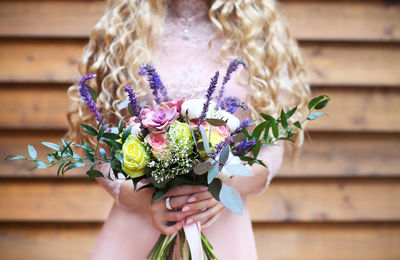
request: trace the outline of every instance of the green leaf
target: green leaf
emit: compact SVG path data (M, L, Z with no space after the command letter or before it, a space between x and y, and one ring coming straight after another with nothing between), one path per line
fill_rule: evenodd
M193 170L195 174L200 175L202 175L208 172L213 166L210 161L207 161L203 162L194 166Z
M102 124L105 118L108 113L107 111L107 113L103 115L101 119L98 123L97 128L101 128L100 127Z
M56 144L49 142L41 142L41 144L49 148L59 151L61 150L60 146L59 146Z
M84 124L81 124L81 128L87 133L90 135L95 136L97 136L98 132L97 131L94 127Z
M202 137L203 146L206 153L210 153L210 148L208 138L204 129L203 126L200 125L199 130Z
M122 136L122 142L124 143L125 141L131 133L132 126L128 126L125 130Z
M62 162L57 171L57 177L59 177L60 171L61 171L63 167L67 162L63 162L63 164Z
M219 172L219 167L217 166L212 167L208 172L207 179L208 184L210 184L218 174Z
M105 126L101 127L99 133L98 131L97 139L99 142L100 140L103 136L105 131L105 127L103 127Z
M68 166L65 171L66 171L76 168L84 167L85 165L84 163L78 162L76 163L74 163Z
M219 157L219 163L224 164L225 164L228 159L229 155L230 148L229 145L225 145L221 151Z
M320 101L317 105L316 104L314 108L317 110L319 110L323 108L329 103L330 99L329 98L324 100Z
M286 129L288 128L288 124L286 116L286 114L282 108L280 117L281 121L280 119L283 128Z
M212 182L208 185L209 191L213 196L215 199L219 201L220 200L219 196L222 185L222 183L220 179L216 178L214 178Z
M49 155L48 153L47 158L50 164L51 163L53 165L55 161L54 160L53 156L50 154Z
M243 208L243 202L240 195L238 191L236 191L233 187L223 184L222 185L219 196L222 204L231 211L236 214L242 214Z
M92 178L100 177L104 177L104 175L102 174L103 173L97 170L90 170L85 173L89 176L89 178L93 179Z
M244 125L242 128L242 132L245 136L247 138L251 138L251 136L248 131L246 127Z
M68 155L73 156L73 152L71 147L70 146L71 143L70 143L63 139L61 139L63 146L63 148L62 153L66 152Z
M87 158L89 161L89 162L94 163L94 156L93 151L91 151L85 150L85 154Z
M320 96L313 98L308 104L308 106L307 104L309 110L312 110L317 103L326 97L330 98L328 96L324 95L320 95Z
M50 168L42 161L38 160L34 160L34 162L38 164L38 165L32 168L31 170L38 169Z
M18 155L13 156L15 155L9 155L11 156L7 156L4 160L7 162L10 162L14 160L18 160L20 159L24 160L28 159L24 156Z
M279 133L278 126L277 122L274 120L275 121L271 121L272 132L274 137L277 138L278 138Z
M100 147L99 150L101 155L103 159L106 159L107 157L105 149L104 149Z
M258 155L260 150L261 145L261 141L258 141L252 150L254 156L256 159Z
M224 168L230 175L235 176L253 176L253 172L246 166L242 164L230 164L225 166L224 167Z
M120 143L114 141L109 139L105 139L104 141L110 148L114 148L116 151L121 150L122 146Z
M117 134L113 133L104 133L103 136L105 138L110 139L115 141L116 140L121 139L121 136Z
M35 160L37 157L37 153L35 149L32 145L28 145L28 152L31 158Z
M276 119L269 115L264 113L260 113L261 116L267 121L276 121Z
M310 114L307 118L307 120L314 120L323 115L326 115L326 113L323 113L318 112Z
M302 130L302 127L300 122L298 121L297 121L293 123L297 128Z
M122 153L117 153L115 156L115 158L122 164L120 165L124 165L124 154ZM130 160L136 162L136 165L137 163L139 167L139 165L136 161L131 158L129 158Z
M297 109L297 106L287 112L286 115L286 119L288 119L294 114Z
M86 88L87 86L88 91L91 96L92 99L95 103L97 100L97 93L93 88L88 85L85 84Z
M263 122L256 126L256 127L252 133L252 138L253 136L254 140L258 141L262 133L265 129L267 127L268 123L269 122L265 121Z
M222 126L226 125L226 122L224 120L212 118L207 118L206 120L210 125L215 126Z
M87 143L83 143L81 144L74 144L72 145L77 146L89 151L94 151L95 149L88 144Z
M122 117L119 122L118 125L118 132L121 133L122 133L124 124L124 121L125 117Z

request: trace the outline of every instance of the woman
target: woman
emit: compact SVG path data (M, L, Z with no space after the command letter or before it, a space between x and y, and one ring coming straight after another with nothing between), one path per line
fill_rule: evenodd
M248 63L247 71L242 70L239 77L232 80L227 88L227 95L236 96L246 101L250 111L240 116L256 119L259 112L277 115L281 108L298 106L299 111L293 120L302 118L309 93L302 60L297 46L275 9L275 2L271 0L217 0L213 1L195 0L109 0L105 14L92 30L89 43L81 59L81 74L96 73L98 78L90 84L99 92L98 101L105 110L110 110L118 114L118 104L127 98L122 87L129 84L142 99L151 100L146 81L136 74L143 63L152 63L158 70L171 98L204 96L210 78L216 70L227 67L227 62L237 57L244 57ZM250 217L245 202L243 215L236 215L224 209L223 205L214 199L203 186L184 186L173 189L167 195L151 204L151 191L145 189L135 193L131 182L117 180L113 182L101 178L100 183L114 196L115 202L94 249L92 259L143 259L154 244L160 232L170 234L177 231L184 225L200 221L207 237L212 244L219 259L257 259ZM234 177L230 184L238 190L244 199L248 194L261 193L267 188L272 178L280 167L284 149L280 146L263 148L259 156L268 167L252 166L253 177ZM68 91L74 102L74 109L69 116L70 126L69 137L78 141L82 138L79 124L94 122L94 118L81 101L76 86L72 86ZM300 133L293 151L301 146L303 137ZM167 221L177 222L172 226L166 226ZM171 198L169 206L164 202L167 197ZM168 206L180 210L171 211Z

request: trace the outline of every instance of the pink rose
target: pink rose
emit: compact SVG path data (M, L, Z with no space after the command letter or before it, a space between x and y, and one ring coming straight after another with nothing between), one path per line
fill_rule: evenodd
M213 130L217 132L225 138L229 137L230 136L230 132L229 127L228 128L225 124L224 126L213 127Z
M168 148L169 144L167 139L164 133L158 133L155 132L148 134L145 139L146 141L152 148L153 153L159 153L163 151L164 149Z

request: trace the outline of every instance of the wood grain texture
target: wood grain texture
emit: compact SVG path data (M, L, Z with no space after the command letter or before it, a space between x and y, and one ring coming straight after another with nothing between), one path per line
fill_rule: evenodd
M396 177L400 176L399 166L400 150L400 134L337 133L327 133L311 132L307 139L296 163L292 167L288 158L284 162L281 169L275 178L307 177L350 177L354 176L363 177ZM46 140L47 141L59 144L59 140L64 136L64 131L0 131L0 160L11 154L22 154L27 155L27 145L32 144L42 156L51 151L39 143ZM0 163L0 178L55 178L56 174L56 169L44 169L33 171L28 171L33 165L25 161L18 160L8 164ZM68 177L86 178L83 169L77 169L68 173Z
M400 249L398 245L400 242L400 226L397 224L364 224L360 223L332 224L299 224L295 223L291 224L258 224L254 225L254 229L259 259L290 260L332 260L336 259L347 260L363 260L400 259Z
M396 259L400 258L400 250L398 246L400 242L400 226L396 223L390 223L374 224L364 223L314 224L284 223L286 224L257 224L253 226L259 255L259 259L318 260L322 259L367 260ZM10 260L24 259L29 260L78 259L88 259L97 237L101 228L101 224L24 224L8 224L2 223L0 227L0 249L2 258Z
M399 87L400 83L400 62L400 45L388 44L383 48L381 44L347 43L317 43L307 42L300 45L305 56L311 81L314 85L384 86ZM1 40L0 45L0 82L30 82L63 83L76 80L78 76L77 65L85 45L85 41L77 40L46 40L31 40L27 41L17 40Z
M399 180L364 179L360 180L346 179L305 180L301 179L276 179L263 195L249 197L248 204L254 222L267 222L297 221L310 222L365 221L400 221L400 209L397 205L400 198L400 184ZM3 180L0 184L0 208L8 209L0 212L0 221L14 221L65 222L88 221L92 222L103 221L107 215L112 203L112 199L101 186L94 182L79 180L64 180L60 179L35 181L19 180Z
M312 95L328 94L332 99L331 103L323 110L330 116L325 116L309 124L309 129L313 131L337 132L344 131L369 132L400 132L400 117L397 115L400 110L400 89L386 88L347 88L317 87ZM25 87L0 88L0 105L2 108L0 111L0 129L44 129L65 130L67 126L66 113L70 104L65 87L51 86L45 87L37 87L33 88Z
M288 21L291 30L296 38L303 40L330 40L353 41L400 41L400 23L398 18L400 14L399 4L395 2L389 3L382 1L282 1L278 8ZM101 17L105 6L103 1L39 1L0 1L0 37L77 37L86 38L94 25Z

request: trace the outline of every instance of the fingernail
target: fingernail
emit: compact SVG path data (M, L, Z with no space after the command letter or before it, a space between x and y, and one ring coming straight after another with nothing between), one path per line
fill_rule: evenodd
M197 199L195 197L191 197L188 199L188 203L189 201L190 203L195 201Z
M193 219L188 219L186 222L187 225L193 223Z
M208 186L201 186L200 189L202 191L207 191L208 190Z
M184 212L190 211L189 210L190 208L188 206L184 206L181 211Z

